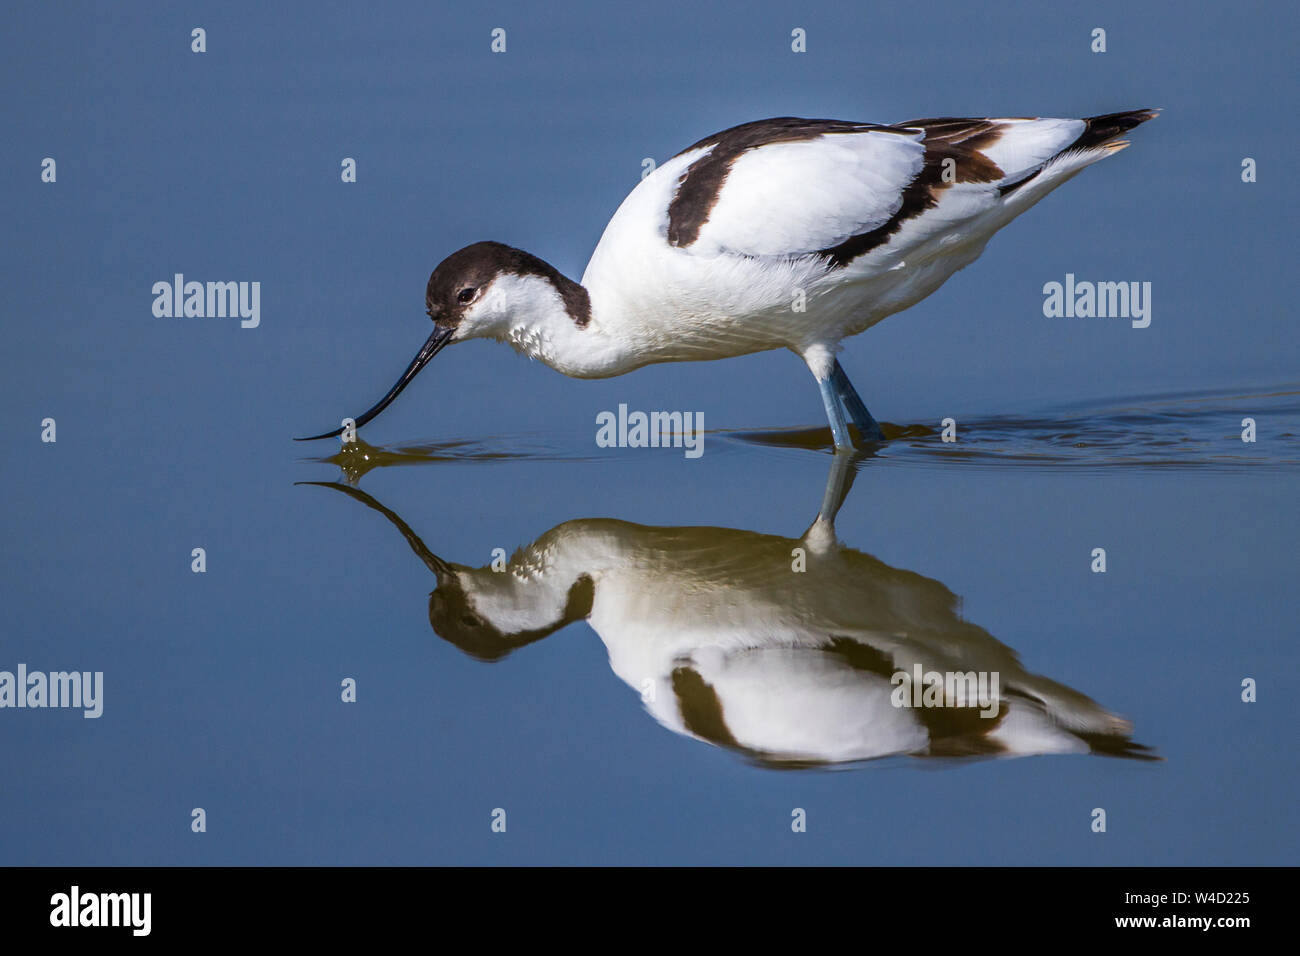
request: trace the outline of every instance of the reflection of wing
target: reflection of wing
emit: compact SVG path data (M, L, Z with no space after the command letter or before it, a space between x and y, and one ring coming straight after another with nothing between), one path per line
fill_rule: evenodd
M809 553L805 573L791 572L791 552L807 542L723 528L654 528L601 520L567 523L568 546L548 536L546 551L553 562L572 546L601 561L589 623L605 644L613 671L640 694L650 713L667 728L739 752L764 765L787 767L860 761L897 753L930 758L1089 752L1152 759L1130 736L1130 724L1078 691L1024 669L1015 652L983 629L961 618L958 598L940 582L845 548ZM948 699L941 707L897 702L895 675L919 668L926 673L972 675L965 706Z
M892 755L923 757L989 757L1092 752L1145 760L1156 759L1131 738L1128 724L1072 690L1068 713L1057 696L1047 701L1003 688L986 713L977 707L899 707L894 701L893 664L880 671L861 667L863 653L875 653L868 646L847 647L843 639L830 649L803 647L765 648L727 654L700 653L699 660L679 663L670 674L671 695L647 703L648 710L667 728L738 752L763 765L786 768L862 761ZM1091 731L1068 726L1081 717L1094 726Z
M1065 153L1078 152L1078 161L1064 164L1059 171L1066 176L1105 154L1101 147L1154 114L1148 110L1084 119L926 119L890 126L789 118L766 120L735 127L695 144L677 157L686 162L669 205L665 228L668 244L705 256L724 254L759 257L790 257L821 253L840 266L894 239L912 244L942 231L950 231L1012 201L1015 192Z
M734 750L771 766L794 766L859 761L897 754L925 753L931 742L927 729L917 712L892 706L890 682L877 674L855 669L835 655L815 648L769 648L718 656L700 655L706 660L680 664L671 673L672 697L665 706L650 706L657 719L673 730Z

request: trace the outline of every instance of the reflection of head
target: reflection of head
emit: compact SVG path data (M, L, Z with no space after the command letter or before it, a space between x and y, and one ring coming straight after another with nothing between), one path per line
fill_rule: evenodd
M555 618L539 626L520 628L517 621L509 629L503 629L500 618L491 621L488 614L476 607L464 588L459 575L454 573L440 574L438 586L429 596L429 619L432 629L442 638L466 654L480 661L489 662L500 660L516 649L544 638L567 625L584 618L590 613L594 590L591 579L585 575L578 579L568 591L564 607Z
M429 622L436 634L471 657L484 662L498 661L514 650L541 639L590 614L595 588L590 577L583 573L565 590L555 589L548 595L544 589L517 588L518 578L488 569L475 570L447 562L433 553L402 518L360 489L337 483L304 482L340 491L385 516L398 530L414 552L437 579L437 586L429 598Z

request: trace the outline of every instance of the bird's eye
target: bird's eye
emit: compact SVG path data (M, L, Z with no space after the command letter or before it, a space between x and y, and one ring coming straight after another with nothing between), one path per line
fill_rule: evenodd
M468 287L460 290L457 295L457 300L461 303L466 303L472 300L476 292L476 288Z

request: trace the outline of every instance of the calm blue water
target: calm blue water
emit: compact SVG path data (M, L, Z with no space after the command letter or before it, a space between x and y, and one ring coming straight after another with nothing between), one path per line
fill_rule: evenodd
M667 4L643 8L498 6L489 14L397 4L362 11L229 4L218 10L34 4L15 11L0 46L9 135L3 163L6 347L0 353L6 483L0 669L104 671L103 717L66 710L0 710L0 864L383 863L1295 863L1295 558L1300 392L1290 277L1297 192L1287 169L1295 111L1292 8L1242 5L1188 17L1180 4L1102 4L1084 14L1027 5L874 5L816 14L777 4ZM530 249L574 276L642 166L729 124L783 113L889 121L923 115L1081 115L1144 106L1166 111L1132 135L1133 147L1063 187L995 239L982 259L925 302L849 343L843 361L874 412L903 436L851 465L852 486L808 573L796 583L787 562L818 514L833 466L815 387L790 354L655 368L605 382L574 382L489 343L447 350L342 459L337 443L293 444L376 400L424 339L423 288L430 267L458 246L488 237ZM1159 761L1083 753L1017 758L899 756L909 736L842 703L872 685L883 645L925 661L995 662L1025 693L1012 706L1124 718L1097 746ZM1153 283L1153 324L1044 318L1041 287L1066 276ZM703 412L706 454L595 447L595 415L618 406ZM262 321L154 318L151 287L179 271L194 279L260 281ZM791 756L836 741L876 757L819 769ZM722 659L707 649L731 620L759 652ZM507 619L539 639L509 651L485 626ZM980 750L966 727L930 730L955 750ZM660 694L647 706L638 680L653 664ZM1108 53L1088 52L1094 26L1108 29ZM507 53L487 52L495 26L508 29ZM207 28L208 53L190 53L192 27ZM359 182L341 184L339 162L355 156ZM504 580L528 582L506 600L487 592ZM808 30L808 53L788 51L793 27ZM959 421L958 443L939 440L942 418ZM518 574L490 577L495 548ZM1240 182L1245 156L1258 160L1259 182ZM207 833L190 832L192 808L207 810ZM39 181L45 156L57 159L57 183ZM839 638L833 650L799 643L811 634ZM40 442L42 419L57 420L57 443ZM1107 549L1107 573L1089 571L1095 547ZM506 809L507 833L490 832L492 809ZM1257 442L1240 441L1242 418L1257 420ZM1107 809L1107 833L1089 830L1095 807ZM807 811L807 833L791 833L792 809ZM1257 703L1239 700L1246 677L1258 681ZM639 653L678 642L694 655Z

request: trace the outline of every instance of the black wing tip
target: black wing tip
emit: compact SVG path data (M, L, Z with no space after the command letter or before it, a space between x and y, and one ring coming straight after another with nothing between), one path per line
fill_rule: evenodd
M1161 113L1159 109L1147 108L1101 115L1085 118L1086 129L1070 148L1079 149L1098 146L1156 117Z
M1083 118L1086 130L1070 148L1083 148L1100 144L1158 116L1161 108L1143 108ZM983 124L997 123L1000 118L933 117L892 124L898 129L923 129L928 133L939 133L972 130ZM1034 119L1037 117L1021 117L1021 119Z
M1136 742L1125 734L1076 732L1076 735L1088 745L1091 752L1103 756L1150 762L1163 762L1166 758L1154 752L1152 747Z

